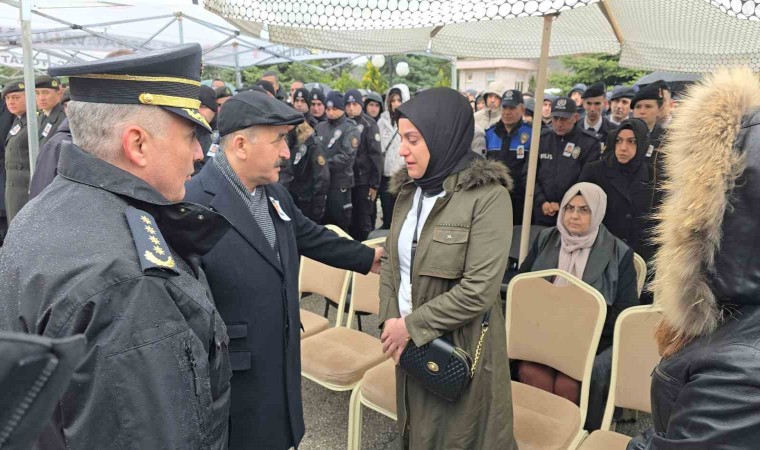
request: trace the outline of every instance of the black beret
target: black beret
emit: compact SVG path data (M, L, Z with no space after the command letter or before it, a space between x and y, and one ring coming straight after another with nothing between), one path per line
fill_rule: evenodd
M357 103L361 104L363 102L361 92L358 90L354 89L346 92L344 96L344 103L347 104L351 102Z
M622 98L627 98L632 99L635 95L635 90L631 87L624 86L620 86L612 90L612 94L610 98L610 101Z
M214 89L208 86L202 85L200 88L199 97L201 105L205 106L210 109L214 112L218 112L217 111L216 95Z
M25 85L23 79L11 81L5 84L2 91L2 96L4 97L8 94L16 92L25 92Z
M327 96L325 105L327 108L332 107L341 110L345 110L345 103L344 96L341 92L337 91L331 91Z
M637 102L641 100L663 100L663 96L662 89L660 83L656 82L648 85L640 89L635 95L632 100L631 104L631 108L634 108Z
M312 100L317 100L323 103L323 104L326 103L326 98L324 93L321 89L317 89L315 88L310 91L310 104Z
M582 94L582 99L604 96L606 92L606 88L604 83L598 82L600 83L595 83L588 87Z
M47 76L38 76L35 81L35 88L59 89L62 86L59 80L53 77Z
M535 99L533 98L529 98L524 101L526 113L527 111L531 116L535 111Z
M575 102L571 99L567 97L558 97L552 104L552 117L563 117L565 118L570 117L577 113L577 106Z
M266 91L272 94L272 96L276 96L276 92L273 84L268 81L260 79L255 83L255 85L260 87Z
M199 98L202 50L200 44L187 44L179 46L71 65L51 67L48 72L51 76L69 76L69 82L71 99L75 101L114 104L129 104L157 106L201 126L210 132L211 128L199 112L200 102Z
M303 115L288 105L263 93L251 90L242 92L234 96L227 101L219 114L218 120L220 137L233 132L254 126L296 125L304 121Z
M224 98L226 97L230 97L233 95L232 91L229 87L225 85L226 86L222 86L215 88L215 93L216 99Z

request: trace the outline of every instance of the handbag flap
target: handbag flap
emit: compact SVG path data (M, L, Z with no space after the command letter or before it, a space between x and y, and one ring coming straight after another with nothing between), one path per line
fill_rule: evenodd
M455 347L444 339L438 338L430 342L424 361L425 370L432 375L437 375L445 373L448 364L454 352Z

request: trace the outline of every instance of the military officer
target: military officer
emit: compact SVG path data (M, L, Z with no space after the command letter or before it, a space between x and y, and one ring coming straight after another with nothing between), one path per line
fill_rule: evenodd
M314 119L318 122L324 122L328 120L325 107L326 105L326 99L325 95L321 89L315 88L310 91L310 112Z
M5 190L5 200L7 219L9 225L18 212L28 201L29 197L28 192L30 179L29 148L28 134L26 129L28 117L26 109L25 94L25 85L23 80L16 80L6 84L2 92L8 110L14 117L13 124L5 139L5 169L6 173Z
M511 195L513 214L513 225L521 224L524 209L525 187L524 172L530 149L532 128L530 124L525 123L523 119L525 111L523 94L518 90L507 90L501 98L501 120L486 131L486 155L487 159L500 161L506 165L509 170L514 186Z
M39 111L39 142L40 148L46 143L48 139L54 135L58 128L65 118L65 107L61 104L62 94L62 87L59 80L55 78L47 76L39 76L35 82L35 91L37 107Z
M629 118L631 110L631 101L635 94L635 92L633 88L625 86L620 86L612 90L612 94L610 97L610 114L608 118L611 124L616 127L624 120Z
M645 156L645 160L649 168L649 176L654 188L654 193L651 208L657 208L662 201L662 184L665 178L664 173L664 158L660 151L660 147L664 139L665 129L658 123L658 119L661 114L661 110L666 107L664 90L661 82L656 82L646 86L638 91L631 101L631 106L634 118L642 119L647 124L649 143Z
M536 225L555 226L561 200L569 188L576 183L585 164L600 159L600 144L594 133L583 129L579 122L577 103L568 97L559 97L552 104L552 129L542 130L539 148L539 157L534 198L533 218Z
M378 124L363 111L363 101L359 90L348 90L344 96L345 110L348 117L355 122L360 135L360 141L354 163L354 186L352 190L352 220L349 229L350 234L355 240L362 241L366 240L369 234L375 228L372 220L374 216L373 209L376 209L376 200L383 169L383 158L381 150L380 135Z
M202 158L196 125L210 131L198 108L202 49L197 43L183 46L50 69L50 75L69 77L71 95L67 113L74 141L63 146L59 162L59 173L53 183L15 217L0 255L0 329L60 338L81 334L88 340L83 358L36 448L117 449L148 448L227 449L230 388L229 338L200 266L200 258L229 230L229 223L220 215L204 207L182 201L194 161Z
M326 98L326 116L330 119L317 125L316 132L325 147L325 154L330 170L330 189L328 193L325 216L323 220L324 224L335 224L348 233L351 222L352 210L353 209L351 191L354 185L354 171L353 167L360 142L360 133L354 122L346 117L343 93L332 91ZM315 100L312 97L312 111Z
M605 108L606 98L606 88L604 83L595 83L588 87L582 94L583 106L586 112L585 118L583 118L582 125L585 130L593 132L599 141L602 154L605 153L608 133L616 128L603 114Z
M221 111L222 106L233 94L231 89L228 86L224 85L214 89L215 91L217 107L217 114Z

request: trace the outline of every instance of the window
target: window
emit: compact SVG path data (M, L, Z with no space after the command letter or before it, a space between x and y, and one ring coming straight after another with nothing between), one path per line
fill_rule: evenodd
M523 91L524 83L523 81L516 81L515 84L515 89L522 92Z
M486 72L485 73L485 79L486 83L490 83L495 81L496 79L496 72L494 71L488 71Z
M473 73L471 72L466 72L465 76L466 82L472 82L473 80Z

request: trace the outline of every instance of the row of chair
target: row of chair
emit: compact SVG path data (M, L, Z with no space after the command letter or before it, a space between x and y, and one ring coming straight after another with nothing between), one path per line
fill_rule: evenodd
M651 412L649 397L650 374L659 359L654 339L654 328L660 317L659 308L648 306L630 308L620 315L616 324L613 351L611 390L601 430L589 435L583 428L587 409L591 371L606 314L606 304L600 293L577 278L556 269L518 275L510 282L507 295L506 317L508 352L510 358L546 364L581 382L580 406L558 396L512 380L515 436L520 449L624 449L630 438L610 430L615 406L646 412ZM331 328L324 317L302 309L302 376L334 391L352 391L349 414L348 450L361 449L362 406L368 407L396 421L395 363L384 356L379 339L351 328L352 318L357 311L377 315L379 307L379 276L374 274L363 275L330 267L302 256L301 265L300 291L318 294L338 302L336 325ZM639 292L643 286L647 268L640 258L635 258ZM569 286L558 287L548 281L549 277L565 277ZM342 326L350 282L352 294L345 326ZM364 242L370 246L382 245L384 238ZM332 228L342 236L350 238L340 230Z

